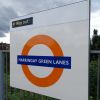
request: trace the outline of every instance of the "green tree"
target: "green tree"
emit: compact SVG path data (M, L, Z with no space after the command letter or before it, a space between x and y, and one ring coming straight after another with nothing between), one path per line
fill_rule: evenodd
M100 50L100 35L98 35L98 30L96 29L94 29L92 38L90 42L90 49L93 50ZM90 54L90 61L95 60L97 60L98 56L97 54Z
M89 86L90 90L90 95L92 99L93 96L93 100L96 100L97 92L97 71L98 67L97 66L97 60L98 62L97 58L98 60L98 55L96 54L90 54L90 73L89 80L90 78L89 82L90 80L90 86L89 84L90 88ZM100 35L98 35L98 30L96 29L94 29L92 38L90 42L90 43L91 50L100 50Z
M92 47L91 48L95 50L100 50L100 35L98 35L98 30L94 29L94 30L93 34L94 32L92 39L92 46L91 44Z
M89 80L90 86L89 84L90 92L90 96L94 97L93 98L93 100L96 100L97 92L97 61L93 60L94 61L91 61L90 66L90 70L89 74L90 72L89 76Z

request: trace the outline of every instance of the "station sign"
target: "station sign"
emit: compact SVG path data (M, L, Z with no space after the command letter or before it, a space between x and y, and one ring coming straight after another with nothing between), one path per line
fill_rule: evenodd
M17 18L11 20L10 31L11 36L10 57L10 83L11 87L13 87L28 91L33 92L44 95L63 100L88 100L88 66L89 59L88 61L89 48L89 0L78 1L73 0L73 3L71 2L64 6L55 8L24 16Z

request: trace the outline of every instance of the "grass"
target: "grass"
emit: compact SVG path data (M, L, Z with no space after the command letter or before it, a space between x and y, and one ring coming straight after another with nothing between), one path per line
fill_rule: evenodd
M21 90L19 89L10 87L10 75L5 73L4 76L4 86L5 88L4 92L5 90L4 94L6 94L4 96L5 100L58 100L56 99L42 95L30 92ZM6 91L6 89L7 89L7 90Z

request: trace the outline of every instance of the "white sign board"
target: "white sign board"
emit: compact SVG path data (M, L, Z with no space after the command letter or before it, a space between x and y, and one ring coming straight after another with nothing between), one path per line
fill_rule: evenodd
M14 19L11 22L11 39L10 58L11 56L10 63L10 86L33 92L45 95L63 100L88 100L88 61L89 39L89 1L87 0L82 0L84 1L74 3L61 7L41 12Z

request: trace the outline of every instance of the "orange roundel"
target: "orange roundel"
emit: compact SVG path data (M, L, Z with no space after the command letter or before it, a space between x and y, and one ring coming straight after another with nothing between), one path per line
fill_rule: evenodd
M27 56L31 48L35 46L36 45L42 44L47 46L52 52L54 56L63 56L63 53L60 46L59 45L55 40L50 37L46 35L38 35L33 37L25 44L25 45L22 51L22 55L26 55ZM35 85L41 87L48 87L52 85L58 81L62 74L63 70L63 68L53 68L53 70L50 75L46 76L47 77L40 78L32 74L28 67L28 65L22 65L22 69L25 75L30 82Z

